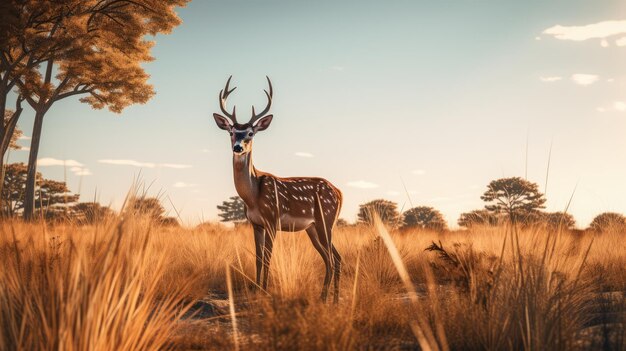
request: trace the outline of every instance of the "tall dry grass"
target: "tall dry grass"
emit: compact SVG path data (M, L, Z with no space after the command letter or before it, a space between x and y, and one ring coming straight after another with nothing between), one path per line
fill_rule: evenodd
M250 227L229 228L219 225L203 225L193 229L156 227L143 218L128 217L91 227L69 225L46 227L40 224L6 223L0 225L0 258L4 266L0 273L0 349L86 350L193 349L300 349L315 350L380 349L485 350L519 349L564 350L626 349L624 292L626 288L626 233L579 234L536 228L490 227L440 234L419 231L400 233L377 226L344 227L335 231L334 240L344 262L340 302L336 305L319 302L324 266L305 233L279 233L275 246L268 292L254 287L254 248Z

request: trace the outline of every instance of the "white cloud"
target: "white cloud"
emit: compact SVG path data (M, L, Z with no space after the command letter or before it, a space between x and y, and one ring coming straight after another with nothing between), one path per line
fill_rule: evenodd
M116 165L124 165L137 167L154 168L156 165L153 163L141 162L133 160L127 159L102 159L97 161L100 163Z
M574 74L571 76L571 80L577 84L584 86L587 86L592 84L598 81L599 80L599 76L598 75L590 74L585 74L577 73L579 74Z
M85 168L74 172L75 175L80 176L85 176L92 175L91 171Z
M61 166L68 167L71 172L78 176L83 176L92 175L89 169L88 169L81 163L75 160L64 160L53 158L42 158L37 160L37 166Z
M615 41L615 45L622 47L622 46L626 46L626 36L620 38Z
M597 113L598 112L626 112L626 102L622 101L614 101L610 106L606 107L601 106L596 108Z
M333 70L338 71L343 71L345 68L342 66L334 65L336 66L333 66L329 67Z
M392 191L387 191L386 194L390 196L396 196L400 195L400 192L391 190Z
M211 151L208 149L201 149L201 152L204 153L208 153Z
M40 158L37 162L38 167L39 166L59 166L76 167L80 167L84 166L79 162L74 160L64 160L52 158Z
M377 184L363 180L358 180L356 181L351 181L347 183L348 186L358 188L365 189L369 189L378 188L379 186Z
M126 159L102 159L98 161L99 163L129 166L145 168L151 168L160 167L167 168L180 169L191 168L191 165L182 164L162 163L158 164L150 162L143 162L134 160Z
M538 78L543 82L547 82L549 83L558 81L562 80L562 77L558 76L542 76Z
M536 36L535 39L535 40L540 41L541 39L541 37L540 36Z
M187 183L180 181L175 183L172 185L176 188L184 188L193 187L197 186L197 184L193 184Z
M604 48L609 47L609 43L606 39L602 39L600 43L600 46Z
M415 175L422 175L426 174L426 171L421 169L415 169L417 170L413 170L411 173Z
M18 139L19 140L31 140L31 137L25 135L21 135Z
M615 81L615 79L614 78L610 78L606 80L606 82L611 83Z
M30 151L30 148L28 147L20 146L20 148L16 150L19 151Z
M626 20L619 21L605 21L582 26L564 26L558 25L548 28L543 31L543 34L551 35L560 40L584 41L590 39L603 39L612 36L626 33Z
M161 163L163 164L158 164L159 167L167 168L180 169L184 169L193 167L191 165L181 164Z
M295 152L294 155L300 157L310 158L314 157L314 155L310 153L306 152Z

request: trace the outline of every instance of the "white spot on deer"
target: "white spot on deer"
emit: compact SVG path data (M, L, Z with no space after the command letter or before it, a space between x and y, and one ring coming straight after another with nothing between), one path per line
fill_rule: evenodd
M302 212L304 214L307 212L303 209Z

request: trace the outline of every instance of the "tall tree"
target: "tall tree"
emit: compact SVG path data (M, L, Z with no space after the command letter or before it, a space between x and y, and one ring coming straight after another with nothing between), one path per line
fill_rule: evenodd
M218 214L222 222L242 222L247 219L246 214L246 210L244 201L238 196L231 196L228 201L223 201L222 204L217 206L217 208L220 212Z
M400 222L400 215L397 208L397 204L391 201L382 199L377 199L360 205L358 216L359 222L370 224L373 224L374 213L376 213L384 223L392 227L398 226Z
M514 177L495 180L488 185L487 190L481 198L483 200L488 203L484 208L491 213L498 214L504 213L509 216L510 220L514 222L522 220L526 217L530 216L533 212L544 208L545 200L542 193L539 192L537 184L518 177Z
M8 49L3 50L5 65L27 68L17 73L6 74L19 88L20 94L35 111L35 115L29 159L24 217L29 220L33 214L36 165L44 117L55 102L76 95L84 95L80 100L98 109L107 107L114 112L121 112L126 106L137 103L145 103L154 93L152 88L147 82L148 76L140 64L152 60L149 52L154 43L147 38L160 33L168 33L181 22L174 11L175 6L184 6L188 0L72 0L58 1L36 0L11 0L19 11L8 11L16 16L7 41Z
M447 224L445 219L440 212L432 207L424 206L418 206L405 211L402 216L403 220L403 228L417 228L439 232L447 229Z

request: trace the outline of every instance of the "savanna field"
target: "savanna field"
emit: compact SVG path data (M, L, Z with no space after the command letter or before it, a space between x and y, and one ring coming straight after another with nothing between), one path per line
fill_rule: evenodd
M626 3L622 0L505 1L378 1L0 0L0 351L304 350L545 351L626 351L626 59Z
M387 230L381 222L338 227L333 241L344 257L340 303L322 303L319 298L324 266L305 233L279 233L274 247L268 292L254 287L254 245L250 227L241 224L234 228L216 224L203 224L194 228L155 225L148 217L126 214L91 225L5 222L0 226L0 346L1 350L129 350L133 349L216 350L234 349L275 350L421 349L426 350L618 350L626 348L625 310L626 272L626 244L622 230L572 232L544 227L490 226L440 233L416 230Z

